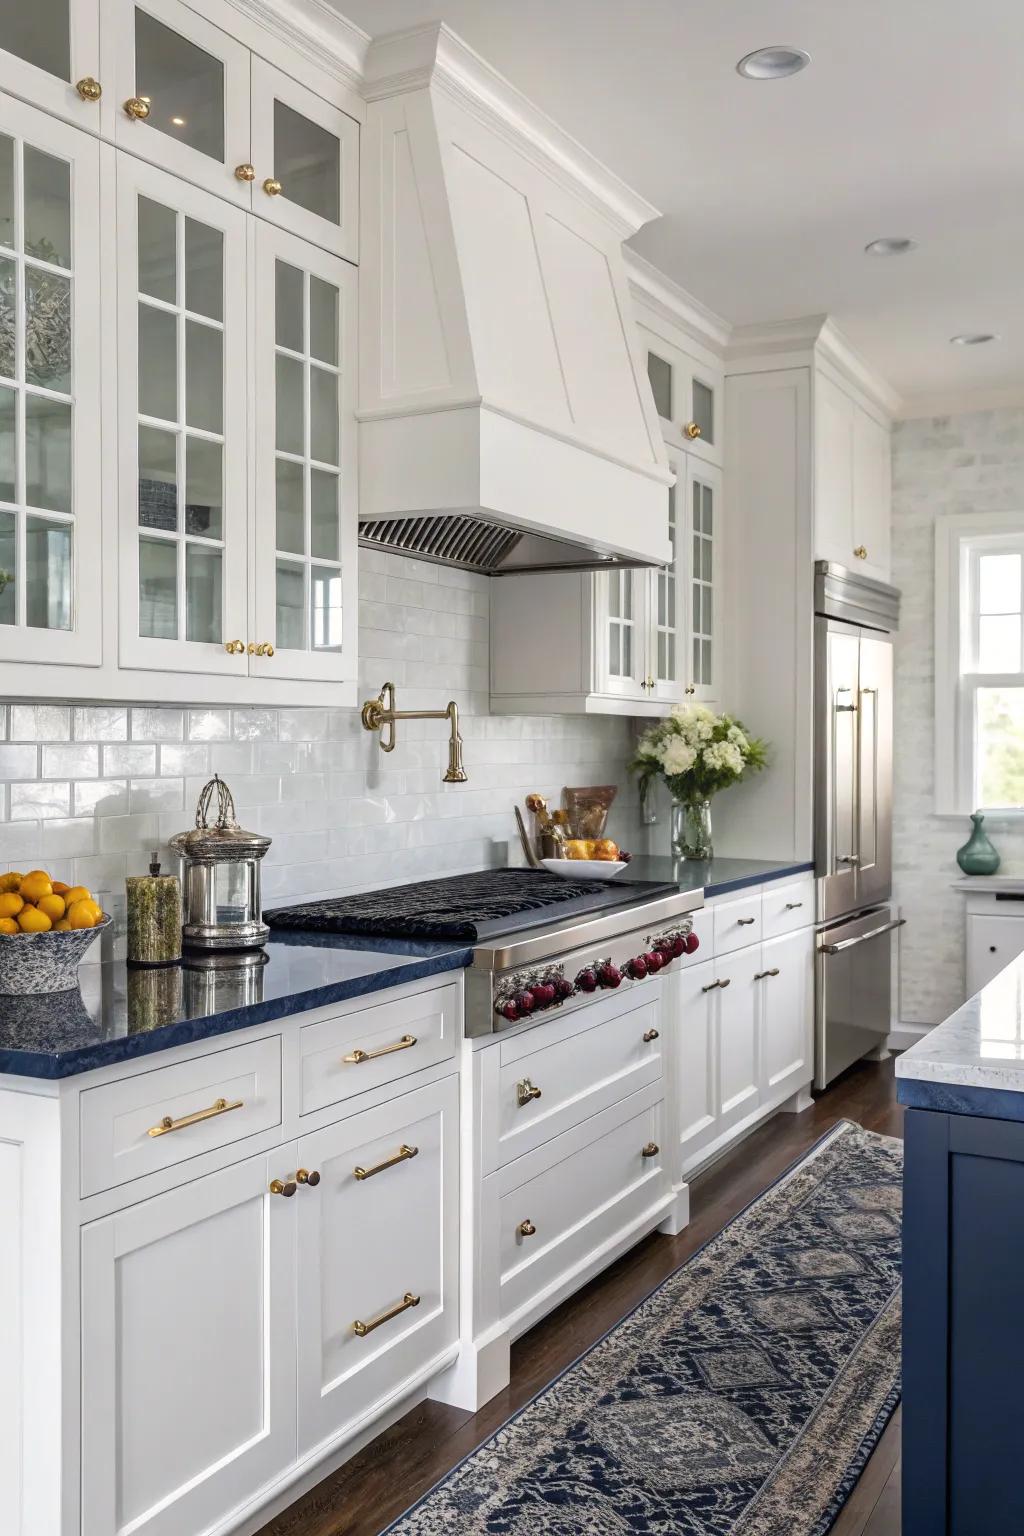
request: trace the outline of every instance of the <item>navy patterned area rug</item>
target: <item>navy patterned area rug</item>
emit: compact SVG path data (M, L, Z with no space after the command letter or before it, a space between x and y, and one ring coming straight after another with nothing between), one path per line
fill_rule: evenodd
M392 1536L786 1536L822 1536L833 1524L900 1398L900 1238L902 1143L841 1121L816 1146L636 1309L388 1529Z

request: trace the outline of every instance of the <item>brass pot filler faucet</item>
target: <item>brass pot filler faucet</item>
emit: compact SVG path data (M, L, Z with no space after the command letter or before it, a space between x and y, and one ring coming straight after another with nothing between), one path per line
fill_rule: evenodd
M395 685L386 681L378 697L365 702L361 711L362 724L367 731L380 733L379 745L383 752L394 751L396 743L395 723L400 720L427 719L448 719L451 728L449 743L448 767L442 779L447 783L465 783L468 777L463 765L462 749L463 745L459 731L458 708L455 701L450 701L444 710L398 711L395 706Z

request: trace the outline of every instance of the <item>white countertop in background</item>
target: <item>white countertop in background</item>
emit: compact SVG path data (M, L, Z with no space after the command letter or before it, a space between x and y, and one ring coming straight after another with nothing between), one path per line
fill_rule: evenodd
M898 1078L1024 1093L1024 956L1018 957L951 1016L897 1058L895 1070Z

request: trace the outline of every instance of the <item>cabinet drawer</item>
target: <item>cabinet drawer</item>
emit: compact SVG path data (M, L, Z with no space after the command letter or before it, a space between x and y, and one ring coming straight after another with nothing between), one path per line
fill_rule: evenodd
M500 1313L515 1326L515 1317L529 1307L531 1323L544 1296L653 1207L670 1190L670 1151L665 1142L665 1107L657 1088L644 1090L568 1132L486 1181L498 1187ZM651 1156L643 1155L648 1147L658 1149Z
M756 890L751 894L724 902L713 907L715 956L721 955L759 941L762 933L762 898L760 890Z
M583 1029L579 1012L503 1043L494 1049L499 1063L493 1075L484 1062L484 1170L489 1173L662 1077L662 987L657 980L646 982L626 997L610 998L586 1011L589 1027Z
M456 1341L458 1333L458 1078L453 1075L300 1138L297 1164L320 1177L315 1187L308 1182L298 1190L299 1382L299 1454L358 1418Z
M815 918L813 876L809 875L791 883L781 883L764 888L762 899L762 929L764 938L769 939L803 927L812 925Z
M451 984L399 999L390 999L375 1006L303 1027L300 1041L301 1113L305 1115L453 1057L458 1016L458 986Z
M83 1091L80 1098L81 1192L84 1197L165 1168L281 1124L281 1071L280 1036L274 1036L143 1073Z
M1024 950L1024 911L1021 916L994 916L970 914L967 919L967 994L973 996Z

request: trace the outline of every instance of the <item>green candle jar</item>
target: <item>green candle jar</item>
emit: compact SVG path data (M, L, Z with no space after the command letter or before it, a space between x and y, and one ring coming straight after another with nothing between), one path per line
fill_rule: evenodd
M176 876L161 875L158 851L153 850L148 876L129 876L126 881L127 899L127 961L130 965L147 966L164 966L179 962L182 951L182 911L180 882Z

